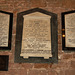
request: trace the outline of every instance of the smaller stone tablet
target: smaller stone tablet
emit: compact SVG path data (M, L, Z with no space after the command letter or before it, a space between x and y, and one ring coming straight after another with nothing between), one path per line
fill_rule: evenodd
M0 12L0 50L1 50L5 49L6 51L6 49L9 50L11 49L11 42L12 28L12 14L10 13L5 12L1 11Z

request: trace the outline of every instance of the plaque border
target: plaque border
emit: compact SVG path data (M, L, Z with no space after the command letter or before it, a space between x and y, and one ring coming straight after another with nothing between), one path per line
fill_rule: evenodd
M2 11L0 11L0 13L2 13L10 15L9 27L9 31L8 35L9 33L8 40L8 47L0 47L0 50L11 50L11 46L12 38L12 32L13 20L13 13Z
M4 69L0 69L0 71L8 71L8 67L9 61L9 55L0 55L0 57L5 58L5 62L4 66L5 68ZM3 64L2 63L2 65L3 65Z
M28 11L21 12L17 14L17 21L16 34L16 42L15 51L15 55L14 62L17 63L57 63L58 61L58 33L57 35L58 31L57 19L57 15L54 13L49 12L45 10L38 8L33 8L35 9L26 10ZM44 14L52 16L51 17L51 41L52 39L51 44L52 57L48 58L50 59L45 59L42 57L29 57L28 59L24 59L24 58L20 56L21 50L22 37L23 23L23 15L26 15L34 12L40 12Z
M62 12L61 14L62 22L61 20L62 24L62 49L64 51L75 51L75 47L66 47L65 44L65 37L63 37L64 34L65 36L65 15L68 14L75 13L75 10L71 10L73 11Z

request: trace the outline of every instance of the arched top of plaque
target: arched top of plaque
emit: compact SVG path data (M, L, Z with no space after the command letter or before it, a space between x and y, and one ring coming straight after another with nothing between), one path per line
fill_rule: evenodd
M34 8L34 9L27 10L27 11L20 12L16 15L21 16L26 16L24 15L29 16L27 15L31 16L35 15L38 16L36 15L41 16L39 15L44 16L49 16L47 17L52 16L57 16L55 13L47 11L43 9L38 8Z
M16 38L16 42L15 57L15 62L26 62L41 63L46 63L53 62L57 62L57 54L58 46L56 45L58 45L57 41L58 43L57 38L57 15L53 13L47 11L39 8L36 8L22 12L18 13L17 16L17 25Z

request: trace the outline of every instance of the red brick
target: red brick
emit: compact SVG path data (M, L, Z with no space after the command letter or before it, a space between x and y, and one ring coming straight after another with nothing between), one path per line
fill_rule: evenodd
M28 73L28 75L47 75L47 72L44 70L29 70Z
M12 34L16 34L16 27L14 25L13 28Z
M62 53L62 45L60 44L58 44L58 51L61 51Z
M63 55L63 59L68 59L72 58L72 54L66 53L68 54L65 54Z
M72 70L69 69L65 71L65 75L75 75L75 69L73 70Z
M14 0L14 2L20 2L18 1L23 2L27 0Z
M48 75L57 75L57 72L53 70L50 70L48 73Z
M0 4L3 4L7 1L4 0L0 0Z
M61 41L62 35L58 35L58 44L61 44Z
M9 7L11 8L5 7L7 8L2 7L0 4L1 8L0 6L0 10L8 12L13 13L13 8Z
M10 53L11 52L5 51L5 52L1 50L0 53L0 55L9 55Z
M39 7L46 7L46 5L45 0L30 0L31 6L32 7L36 7L34 8Z
M20 7L22 8L18 8L14 9L14 18L16 18L16 21L17 19L17 13L19 13L25 11L32 9L34 8L30 7L32 8L28 7ZM16 22L17 25L17 21L14 22Z
M4 71L0 71L0 75L5 75L6 73L6 71L2 72Z
M48 68L49 64L40 64L36 63L38 64L34 64L34 68Z
M57 63L59 64L54 64L52 65L52 69L61 69L65 68L65 69L69 68L70 64L70 60L69 62L65 61L65 63L63 59L63 61L61 60Z
M9 63L9 69L20 69L20 67L19 63L14 63L16 64L12 63Z
M5 0L6 4L12 4L14 7L14 1L12 0L6 0L6 2Z
M16 8L13 12L13 14L14 18L17 18L17 12ZM18 19L14 20L16 21Z
M9 8L11 6L8 4L0 4L0 8Z
M1 0L3 1L0 0L0 7L4 9L5 8L12 8L11 11L13 8L14 7L13 0L10 1L6 0Z
M65 70L61 70L58 74L59 75L65 75Z
M59 21L58 21L59 25L58 23L58 30L62 30L61 27L61 25ZM61 19L57 19L59 20Z
M14 15L13 24L14 22L13 27L12 34L16 34L16 28L17 22L16 24L17 18L17 13L14 12Z
M71 67L75 69L75 61L72 60L71 63Z
M16 24L17 20L17 12L15 10L14 13L13 18L14 16L13 21L14 24L13 27L14 29L14 25L16 27L17 22Z
M25 69L20 69L20 75L27 75L27 70Z
M62 0L46 0L48 8L49 7L61 7L62 5Z
M70 8L75 8L75 0L63 0L62 3L63 1L62 5L63 7Z
M15 9L18 8L25 8L30 6L30 2L26 0L22 0L24 1L15 1L14 4Z
M51 63L50 62L49 67L52 68L53 63Z
M73 58L75 58L75 52L73 55Z
M11 51L14 56L15 47L15 44L13 44L11 48Z
M62 30L58 30L58 34L61 34L62 32Z
M6 75L10 74L8 75L20 75L20 70L18 69L10 69L8 74Z
M21 68L28 69L32 68L33 66L33 64L27 63L21 63L20 66L21 64Z
M12 55L9 55L9 63L14 63L14 55L10 54Z
M15 46L15 41L16 35L12 35L12 46Z

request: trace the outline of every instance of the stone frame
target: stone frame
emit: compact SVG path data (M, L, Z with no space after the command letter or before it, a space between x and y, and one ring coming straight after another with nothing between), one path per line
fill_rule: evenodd
M57 15L53 13L49 12L39 8L36 8L22 12L18 13L17 16L17 22L16 35L16 43L15 54L15 58L14 59L15 63L57 63L58 61L58 33L57 35L58 30L57 19ZM21 48L22 36L23 22L23 15L26 15L34 12L40 12L51 16L52 17L51 20L51 47L52 51L51 49L52 53L52 57L48 58L50 59L45 59L42 57L31 57L27 59L24 59L24 58L20 56Z
M8 47L0 47L0 50L11 50L11 46L12 38L12 31L13 19L13 13L6 12L4 11L0 11L0 13L2 13L10 15L9 28L9 32L8 43Z
M75 47L65 47L65 37L63 37L64 34L65 36L65 15L68 14L75 13L75 10L71 11L63 12L61 14L62 22L61 20L62 24L62 49L64 51L75 51Z

